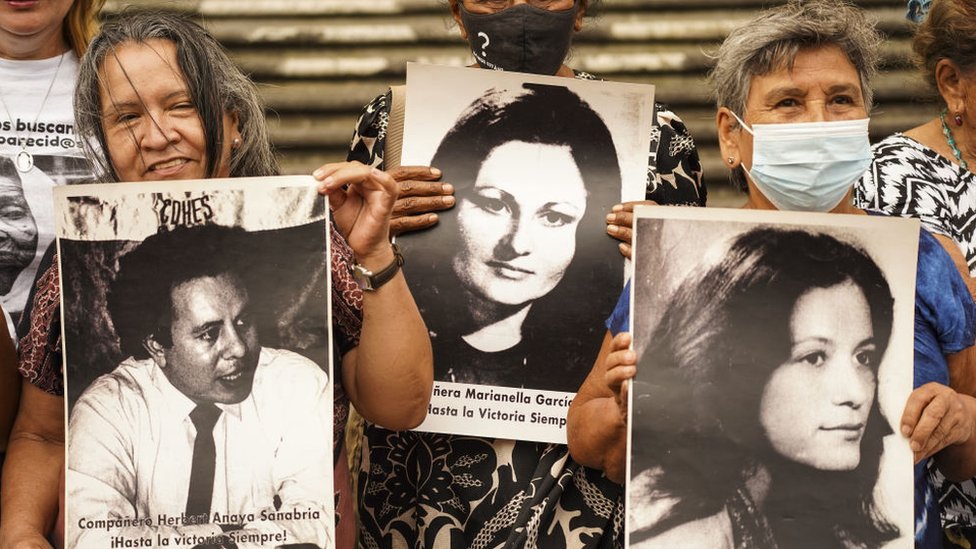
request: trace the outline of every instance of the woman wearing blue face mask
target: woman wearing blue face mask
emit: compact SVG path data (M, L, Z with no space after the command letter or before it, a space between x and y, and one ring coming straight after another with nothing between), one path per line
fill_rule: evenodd
M710 80L718 103L717 124L723 158L732 171L732 182L749 193L745 208L820 211L851 214L865 214L851 203L852 186L870 159L866 118L873 97L869 83L877 62L880 36L857 7L828 0L795 1L766 11L730 34L719 50ZM949 362L968 360L967 351L976 337L976 308L949 256L931 235L923 231L919 245L916 299L914 370L915 387L900 423L902 434L909 438L916 458L916 547L941 547L938 505L925 474L929 457L948 477L964 478L976 472L976 437L972 436L976 415L976 399L956 392L949 385ZM609 330L600 356L570 409L568 431L571 453L578 462L606 470L612 478L623 480L626 415L626 380L635 376L637 357L629 349L629 300L622 300L608 322ZM780 522L788 532L773 537L789 540L790 521L768 514L792 510L763 508L767 493L748 493L751 502L745 522L730 523L726 518L737 514L725 508L703 519L717 527L720 541L700 545L711 547L768 547L741 540L767 534L762 524ZM798 546L781 542L780 547Z
M620 525L619 487L601 474L572 463L565 445L411 432L393 432L368 423L364 425L363 450L359 479L360 540L366 546L452 547L524 547L580 548L601 546L602 540L591 533ZM476 65L488 70L506 70L593 80L593 75L572 70L565 63L573 36L585 24L585 15L598 5L596 0L450 0L448 4L461 36L469 42ZM682 122L663 105L657 103L646 198L665 204L704 205L705 197L697 151ZM395 169L390 172L403 181L391 231L395 233L429 227L431 231L455 231L453 222L438 227L435 211L455 206L454 185L437 182L441 172L424 167ZM388 92L367 105L356 129L348 159L383 168L391 96ZM593 339L585 334L566 333L565 338ZM460 189L474 182L454 181ZM593 212L600 219L609 212Z

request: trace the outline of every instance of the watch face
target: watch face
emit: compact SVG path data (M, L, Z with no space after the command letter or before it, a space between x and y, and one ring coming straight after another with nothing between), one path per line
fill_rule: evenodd
M362 290L372 290L372 279L373 273L359 264L352 266L351 271L353 278Z

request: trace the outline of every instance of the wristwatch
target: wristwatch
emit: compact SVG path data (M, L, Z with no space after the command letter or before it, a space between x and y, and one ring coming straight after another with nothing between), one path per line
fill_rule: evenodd
M391 243L392 250L394 254L394 260L387 266L375 273L357 263L352 266L351 271L354 279L363 291L374 291L378 289L393 278L397 273L405 261L396 243Z

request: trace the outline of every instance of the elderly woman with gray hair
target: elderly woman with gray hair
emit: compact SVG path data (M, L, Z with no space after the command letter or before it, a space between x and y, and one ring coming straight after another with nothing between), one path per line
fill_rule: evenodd
M724 161L732 171L732 182L749 193L746 209L809 211L863 215L851 202L853 185L872 159L867 130L872 95L869 81L875 72L880 36L858 8L844 2L795 0L766 11L731 33L719 50L710 81L717 98L717 127ZM949 255L927 231L920 235L916 289L913 390L898 425L915 455L916 547L941 547L938 507L924 470L930 458L948 477L965 478L976 472L976 399L949 388L949 359L965 360L976 335L976 308ZM809 509L806 488L821 486L807 480L825 473L783 454L777 461L790 463L791 476L778 477L768 463L769 450L757 448L732 475L732 483L744 489L694 495L678 490L663 494L671 507L644 528L649 547L878 547L899 534L874 505L872 492L859 489L852 478L849 494L837 493L838 502L860 497L864 503L860 521L825 522ZM580 463L605 470L611 478L624 480L628 382L638 369L637 355L630 349L628 298L622 300L607 323L609 330L594 368L570 407L568 433L571 454ZM668 447L646 449L654 468L631 472L635 488L644 480L645 498L660 498L667 483L646 483L656 475L668 475ZM660 357L648 356L639 367L708 369L708 365L685 364L676 356L688 354L666 345ZM796 341L787 341L790 353L773 361L773 372L798 364ZM808 361L811 367L836 356L852 363L859 355L826 349ZM774 432L763 423L760 429L773 447ZM755 368L746 360L728 365L733 368ZM854 471L837 471L829 474L841 477ZM799 299L790 316L799 314Z
M265 122L263 107L253 83L238 69L214 37L187 17L166 13L131 11L104 25L82 60L75 99L77 129L90 157L102 168L103 182L163 181L277 175L279 171ZM354 535L343 431L351 402L369 420L405 430L423 421L432 386L432 364L429 337L398 266L397 253L388 240L390 216L397 193L396 182L389 174L352 162L324 165L312 174L320 181L318 192L330 196L331 219L330 239L334 345L331 350L338 371L333 384L335 437L332 442L336 495L341 516L334 546L350 547ZM58 262L50 252L36 285L35 306L29 320L30 331L21 348L21 365L57 381L55 395L63 395ZM58 471L64 464L63 442L47 440L34 463L25 463L5 477L24 485L33 479L33 491L19 493L17 501L3 501L23 508L37 523L54 522ZM103 509L105 516L156 516L135 500L136 483L106 478L106 485L132 504ZM48 432L64 433L63 396L34 411L48 423ZM384 269L392 275L366 291L351 278L353 262L374 273ZM252 492L253 508L276 507L282 503L265 497L261 489ZM148 475L143 462L130 464L133 475ZM30 543L13 547L44 547L42 531ZM164 514L179 516L175 505ZM318 341L328 341L325 333L317 332Z

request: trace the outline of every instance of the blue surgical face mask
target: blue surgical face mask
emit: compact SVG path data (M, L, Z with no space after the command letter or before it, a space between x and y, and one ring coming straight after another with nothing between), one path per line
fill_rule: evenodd
M827 212L837 207L857 180L868 168L873 157L868 136L869 119L779 124L755 124L750 128L736 114L732 113L742 126L754 136L752 166L746 173L767 199L780 210Z

